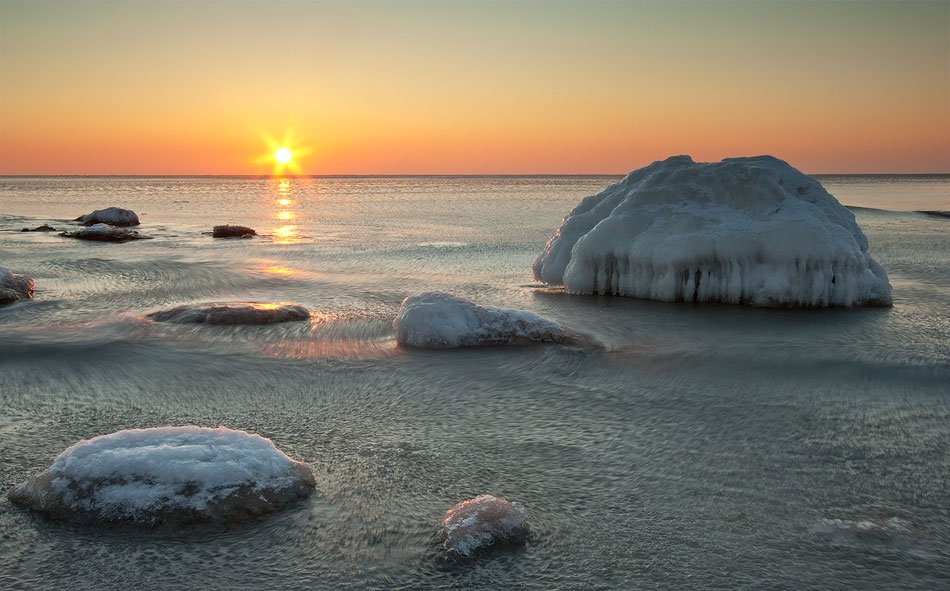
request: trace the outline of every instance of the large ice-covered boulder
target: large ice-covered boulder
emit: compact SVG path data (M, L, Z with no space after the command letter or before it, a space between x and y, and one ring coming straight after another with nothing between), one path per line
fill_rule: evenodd
M180 306L167 310L152 313L147 316L155 321L185 324L239 325L254 325L306 320L310 317L310 311L300 305L278 303L239 302L237 303L218 303Z
M568 292L579 294L614 294L665 301L714 301L769 306L846 306L891 304L891 290L885 270L868 255L868 241L852 214L815 180L772 156L727 159L713 163L696 163L688 156L675 156L629 173L624 180L583 201L567 215L532 265L536 279L552 285L563 285Z
M562 342L568 340L568 334L559 324L527 311L477 305L469 300L441 292L428 292L407 297L403 302L393 323L397 342L402 345L424 348L439 349L502 344L518 344L532 342Z
M138 216L134 211L115 207L110 207L103 209L94 211L88 214L81 216L75 220L81 222L87 226L102 223L114 226L135 226L140 224Z
M31 277L21 274L13 273L6 268L0 267L0 305L10 304L19 300L32 298L34 291L34 281Z
M201 521L229 522L277 510L291 502L309 495L316 486L309 465L292 459L276 448L272 441L258 435L223 427L211 428L185 426L125 430L80 441L63 451L46 471L15 487L10 494L11 500L55 518L77 521L132 522L152 525Z
M442 520L444 545L447 550L465 556L470 556L476 551L499 544L524 542L527 534L526 513L524 506L488 494L484 494L459 503L447 511Z

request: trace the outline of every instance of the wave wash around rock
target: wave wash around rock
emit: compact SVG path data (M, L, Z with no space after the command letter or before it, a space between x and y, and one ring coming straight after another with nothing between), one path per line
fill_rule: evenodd
M855 221L854 215L812 178L772 156L727 159L714 163L696 163L688 156L675 156L632 172L620 182L584 200L567 215L532 265L536 279L552 285L563 285L568 293L621 295L665 301L745 303L758 306L823 307L828 306L891 305L891 289L885 270L868 255L868 240Z
M272 441L258 435L223 427L211 428L185 426L125 430L77 442L60 454L46 471L15 487L9 495L12 501L59 519L83 522L128 522L149 525L197 522L231 522L278 510L289 503L308 496L316 486L309 465L292 459L276 448Z

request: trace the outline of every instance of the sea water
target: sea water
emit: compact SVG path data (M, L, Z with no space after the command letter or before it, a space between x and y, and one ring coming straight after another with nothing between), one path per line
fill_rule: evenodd
M36 278L35 300L0 309L0 588L27 589L660 589L937 589L950 583L950 218L916 212L950 210L950 176L820 176L826 188L854 211L893 287L893 309L764 310L738 306L673 304L613 297L570 296L534 283L529 265L561 218L583 197L597 192L620 177L400 177L392 178L122 177L0 178L0 265ZM193 526L173 530L73 525L50 521L11 504L5 496L14 485L45 469L59 452L80 439L128 428L189 424L237 428L267 436L289 455L313 465L317 494L275 515L229 527ZM428 351L398 347L391 324L403 297L430 289L451 292L479 303L534 311L583 336L583 344ZM438 538L442 514L458 502L486 492L524 505L531 534L525 544L463 562L447 558ZM180 305L224 301L279 301L304 305L313 312L310 322L241 327L156 324L146 314ZM93 243L18 230L43 224L74 230L73 217L111 205L134 209L149 240L120 244ZM223 222L252 226L259 238L218 240L204 234Z

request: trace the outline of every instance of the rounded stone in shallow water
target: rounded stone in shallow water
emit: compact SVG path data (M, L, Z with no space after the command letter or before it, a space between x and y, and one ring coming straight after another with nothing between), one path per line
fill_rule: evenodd
M125 430L80 441L63 451L46 471L15 487L9 495L12 501L57 519L84 522L122 522L150 525L202 522L232 522L279 510L288 504L311 494L315 484L310 467L285 455L269 439L239 430L185 426Z
M85 240L108 242L125 242L134 240L149 239L150 237L141 234L136 231L125 228L114 227L104 223L98 223L71 233L67 231L59 234L60 236Z
M213 227L212 233L212 237L217 238L249 238L257 235L255 230L249 227L237 225L217 225Z
M0 305L9 304L24 299L28 299L33 297L34 289L34 280L28 276L11 272L0 266Z
M54 232L58 230L48 224L44 224L34 228L23 228L20 232Z
M488 494L484 494L459 503L447 511L442 520L445 549L464 556L470 556L476 551L500 544L522 543L527 536L526 513L524 506Z
M306 308L295 304L241 302L237 303L217 303L198 305L186 305L149 314L148 317L156 321L189 324L239 325L243 324L254 325L306 320L309 319L310 313Z

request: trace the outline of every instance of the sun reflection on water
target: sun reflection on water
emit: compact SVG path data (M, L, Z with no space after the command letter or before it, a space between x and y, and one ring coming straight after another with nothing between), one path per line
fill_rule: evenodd
M301 240L298 230L298 225L285 223L298 220L299 212L291 209L295 204L293 197L293 184L291 178L278 178L276 184L273 204L278 208L272 217L277 223L270 233L277 244L290 244Z

